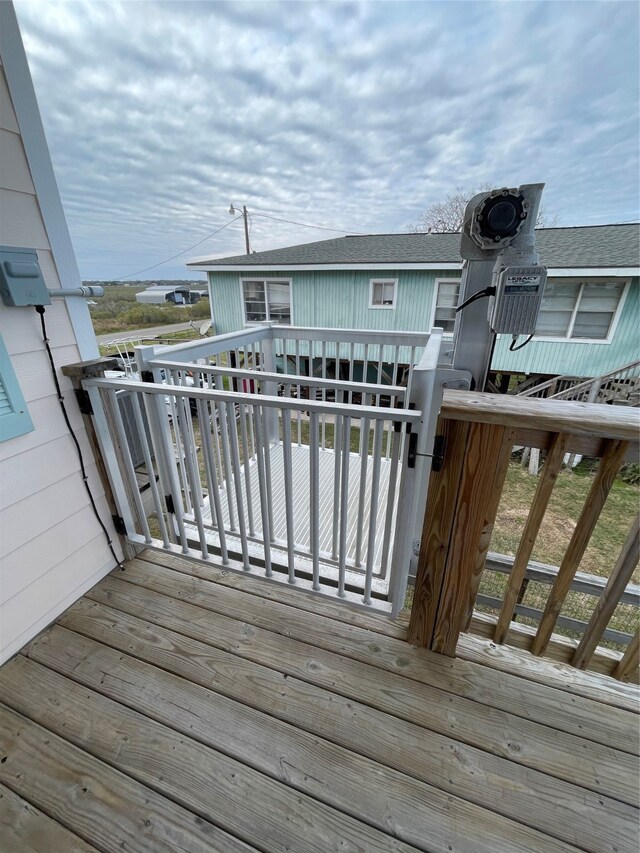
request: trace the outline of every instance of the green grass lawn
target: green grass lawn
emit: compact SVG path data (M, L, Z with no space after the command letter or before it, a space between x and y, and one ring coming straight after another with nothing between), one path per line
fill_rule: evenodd
M564 471L559 475L542 525L532 553L532 560L559 566L591 487L596 463L591 460L582 462L573 472ZM580 565L580 571L605 577L609 576L627 536L629 528L640 504L640 488L617 479L614 483ZM538 481L516 462L512 462L509 469L490 547L490 551L510 555L515 555ZM596 597L570 591L562 610L562 615L585 621L589 619L597 601ZM630 605L618 605L609 627L632 634L639 625L638 609ZM550 586L541 583L529 582L522 603L535 609L544 609ZM507 576L485 571L480 592L502 599L507 582ZM576 638L580 635L564 627L556 629L559 633ZM537 623L520 616L518 621L530 624ZM640 582L640 572L636 569L633 581ZM610 642L605 642L609 648L622 648ZM487 612L496 613L492 609L480 607Z
M558 477L532 555L533 560L559 566L589 492L593 479L593 465L583 462L573 472L563 471ZM581 571L608 577L627 535L630 524L639 507L640 491L638 486L630 485L618 479L614 483L580 566ZM515 555L538 481L515 461L509 469L492 539L491 550L508 555ZM636 582L640 581L640 574L636 571Z

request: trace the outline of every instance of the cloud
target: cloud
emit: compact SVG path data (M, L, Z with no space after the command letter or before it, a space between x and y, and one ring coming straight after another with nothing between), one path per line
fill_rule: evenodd
M405 224L456 186L546 181L545 207L565 225L627 220L638 216L638 6L629 2L407 3L36 2L21 0L16 6L60 188L81 270L85 278L113 278L145 267L186 248L229 221L229 203L283 218L363 232L404 230ZM329 234L255 216L252 223L251 244L258 250L323 238ZM242 253L244 236L238 221L197 249L194 255ZM158 277L187 274L180 258L152 273Z

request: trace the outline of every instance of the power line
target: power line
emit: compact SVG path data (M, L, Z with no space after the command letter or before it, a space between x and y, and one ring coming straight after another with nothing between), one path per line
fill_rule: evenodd
M360 235L364 235L366 232L359 232L348 229L338 229L304 223L277 217L266 214L253 211L252 215L271 219L277 221L318 230L323 230L338 233L347 233Z
M154 269L167 263L187 253L222 231L234 222L242 218L241 214L233 219L232 219L220 228L209 234L196 243L184 250L162 261L140 270L112 279L114 281L122 280L136 276ZM359 232L346 229L338 229L290 220L273 216L268 214L253 211L249 216L249 221L250 229L252 224L251 217L257 216L302 227L333 232L334 233L348 233L361 235L365 232Z
M243 217L241 215L231 220L220 228L206 236L195 244L169 258L144 269L139 270L133 273L115 278L114 281L121 280L149 271L163 265L188 252L200 245L226 228L234 222Z

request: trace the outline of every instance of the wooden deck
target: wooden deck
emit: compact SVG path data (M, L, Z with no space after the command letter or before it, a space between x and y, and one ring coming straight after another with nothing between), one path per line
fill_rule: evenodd
M150 550L104 580L0 670L0 850L8 850L245 851L468 851L634 851L638 849L638 723L636 688L575 671L563 681L559 665L533 660L518 676L508 669L525 654L513 650L501 657L487 640L466 636L459 659L451 660L405 643L405 624L271 583Z

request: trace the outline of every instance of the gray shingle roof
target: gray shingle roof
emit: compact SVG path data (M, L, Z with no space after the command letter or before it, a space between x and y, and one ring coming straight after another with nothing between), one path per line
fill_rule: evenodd
M361 264L388 264L393 263L412 264L455 263L461 261L459 250L460 235L456 233L439 234L379 234L341 237L246 255L206 260L192 261L187 265L271 267L284 268L288 265L307 265L311 267L327 264L342 264L346 266ZM640 227L636 224L612 225L540 229L535 233L542 264L552 268L607 267L640 267Z

